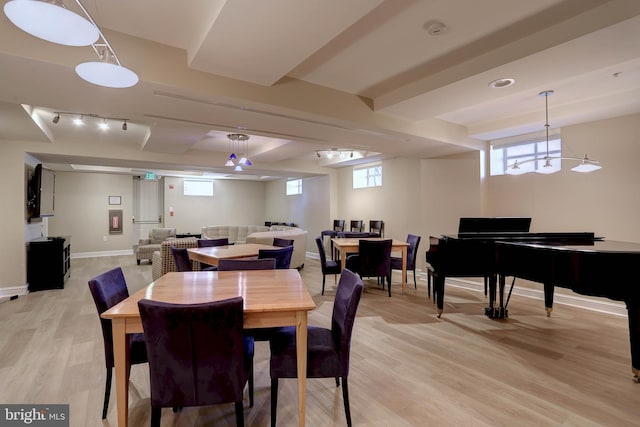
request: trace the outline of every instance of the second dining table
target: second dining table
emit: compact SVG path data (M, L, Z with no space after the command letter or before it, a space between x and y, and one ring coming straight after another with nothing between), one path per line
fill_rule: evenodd
M137 302L142 299L182 304L189 304L216 301L239 296L243 297L244 307L244 328L265 328L283 326L296 326L297 372L307 372L307 336L308 312L315 309L315 304L302 280L298 271L294 269L282 269L280 270L169 272L103 313L102 317L112 321L115 368L118 426L124 427L128 426L128 386L127 375L128 357L127 334L139 333L143 331ZM305 426L306 388L306 376L301 374L298 378L298 404L299 426Z
M402 254L402 293L404 293L406 286L407 264L407 251L409 244L401 240L380 238L333 238L332 241L334 246L334 250L340 254L341 269L344 270L346 266L346 262L347 254L358 253L359 251L359 244L360 240L371 240L375 241L386 240L392 240L392 251L400 251Z
M188 253L191 260L198 261L210 265L217 266L220 259L235 259L257 257L260 249L279 249L281 248L269 245L250 243L242 244L209 247L189 248Z

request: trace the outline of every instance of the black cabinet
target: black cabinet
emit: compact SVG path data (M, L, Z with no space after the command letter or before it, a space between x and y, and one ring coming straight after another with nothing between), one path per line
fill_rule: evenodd
M50 289L62 289L66 280L70 275L70 236L61 236L59 237L53 237L36 239L29 242L27 260L27 280L29 284L29 291L33 292L36 291Z

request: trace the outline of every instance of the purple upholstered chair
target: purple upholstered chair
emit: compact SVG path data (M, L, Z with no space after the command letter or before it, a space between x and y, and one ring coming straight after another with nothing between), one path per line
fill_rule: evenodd
M236 425L244 426L243 403L244 386L249 382L250 405L253 406L253 365L254 343L252 337L245 337L243 331L243 297L236 297L225 300L198 304L174 304L142 299L138 303L146 341L149 360L151 403L152 410L151 426L160 426L161 408L166 407L181 408L235 402Z
M336 261L332 260L327 260L324 246L322 237L315 238L317 246L321 264L321 270L323 275L322 290L322 295L324 295L326 274L333 274L335 279L336 275L341 273L341 264Z
M186 248L177 248L171 245L170 249L176 266L176 272L185 272L193 270L191 262Z
M276 262L274 258L265 258L263 259L222 259L218 261L218 271L259 270L268 270L275 269Z
M416 264L417 252L421 237L413 234L408 234L406 242L410 245L407 249L407 260L406 267L407 271L409 270L413 270L414 286L417 290L416 271ZM392 270L402 270L402 257L391 257L391 266Z
M273 246L282 247L293 246L294 244L294 240L288 239L284 239L276 237L274 237L273 242Z
M126 282L121 268L117 267L99 275L89 280L88 283L90 291L95 303L99 316L104 312L123 300L129 296ZM104 319L100 317L100 321L102 329L104 347L106 371L106 379L102 418L105 419L107 415L114 363L112 325L110 319ZM138 333L127 335L130 355L130 364L147 363L147 354L143 334ZM130 370L130 366L128 366L127 373Z
M197 246L200 247L210 247L225 246L229 245L229 241L227 236L223 238L209 239L198 239L197 242Z
M388 283L388 289L389 297L391 297L391 257L392 239L384 240L359 240L359 253L348 256L346 260L346 268L357 272L360 277L376 277L382 280L383 290L384 288L384 278Z
M356 314L363 288L362 280L355 274L348 270L344 270L341 275L336 294L333 309L331 329L309 326L307 341L307 378L335 378L337 386L341 385L339 379L342 378L343 396L347 425L351 426L348 391L348 380L351 338ZM296 327L284 327L273 335L270 341L271 356L270 363L271 387L271 423L272 427L276 425L276 418L278 387L278 378L297 378L296 335Z
M270 258L274 258L276 261L276 269L289 269L292 255L293 251L293 245L277 249L260 249L258 252L258 259Z

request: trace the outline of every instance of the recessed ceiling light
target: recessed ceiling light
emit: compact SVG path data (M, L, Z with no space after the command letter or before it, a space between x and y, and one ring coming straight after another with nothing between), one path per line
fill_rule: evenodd
M511 78L502 78L493 81L488 84L490 88L498 88L496 89L508 87L514 84L515 83L515 79Z
M435 20L431 20L424 23L423 27L427 32L430 35L434 36L438 36L448 32L449 28L443 23L439 21Z

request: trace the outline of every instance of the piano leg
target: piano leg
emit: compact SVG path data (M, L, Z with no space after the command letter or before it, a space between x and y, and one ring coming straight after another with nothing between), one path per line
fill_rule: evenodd
M508 312L504 304L504 292L506 276L500 274L499 278L492 274L489 278L489 306L485 308L485 315L490 318L503 318L508 317ZM496 307L496 292L499 286L499 293L500 303L498 307Z
M549 318L553 309L554 289L554 285L551 283L544 283L545 308L547 315Z
M435 274L433 277L433 292L437 307L437 317L440 318L443 312L444 290L445 277L443 275Z
M628 312L629 332L630 340L631 356L633 379L635 382L640 383L640 305L635 298L632 298L625 302Z

